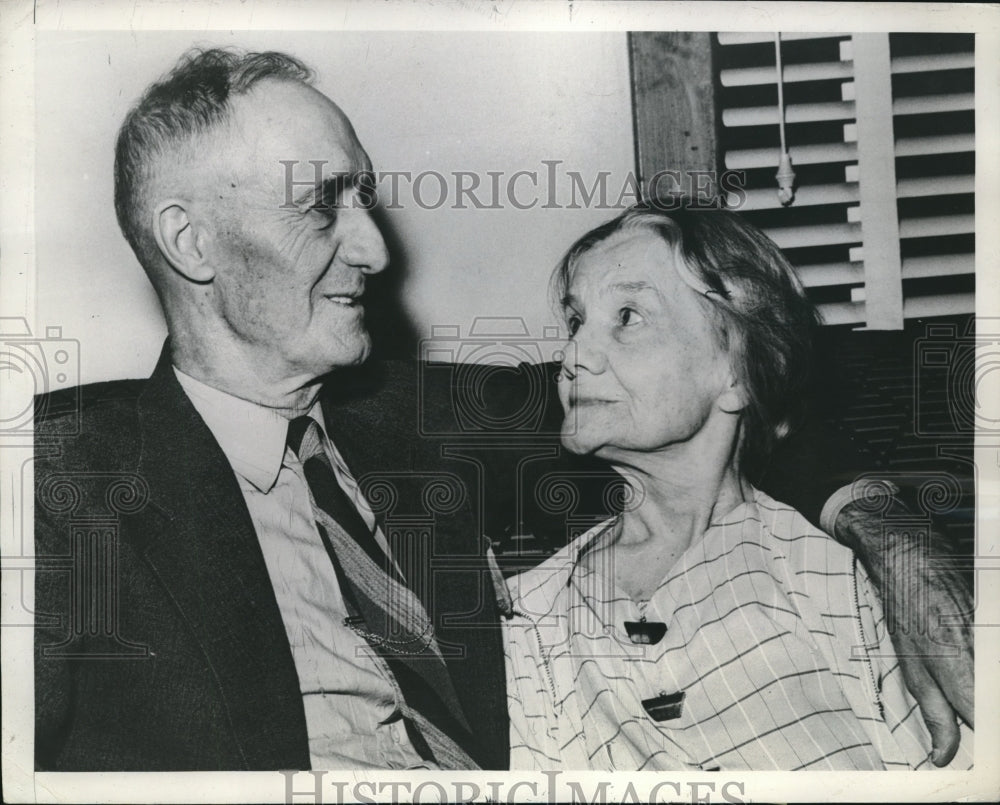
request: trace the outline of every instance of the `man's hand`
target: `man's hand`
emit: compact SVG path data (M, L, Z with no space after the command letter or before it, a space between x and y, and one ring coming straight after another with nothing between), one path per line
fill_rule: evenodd
M959 744L959 733L955 713L974 728L974 654L971 624L973 608L972 596L963 578L949 568L931 569L922 561L924 572L912 572L898 579L890 572L883 595L886 601L887 623L908 687L919 703L924 720L932 736L933 748L932 761L939 766L946 765L954 756ZM928 611L908 620L926 619L927 633L906 629L906 620L897 616L912 600L923 597ZM901 546L895 550L906 552L908 548Z
M939 766L948 764L957 752L960 737L955 713L974 728L974 654L972 627L974 606L972 593L963 575L948 563L949 550L943 537L932 530L925 541L899 533L892 528L892 518L913 514L894 496L899 491L890 484L884 484L883 503L873 507L871 487L861 495L832 497L824 510L823 525L842 543L855 551L882 597L887 625L909 690L916 699L933 741L932 761Z

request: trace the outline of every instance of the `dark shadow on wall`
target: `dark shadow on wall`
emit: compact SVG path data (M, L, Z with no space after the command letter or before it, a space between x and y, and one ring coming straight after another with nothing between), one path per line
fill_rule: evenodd
M407 358L417 358L418 333L414 324L405 311L403 300L403 288L409 267L407 249L393 226L391 218L381 206L376 206L372 211L372 215L384 238L390 257L389 267L381 273L368 279L365 296L365 319L373 340L373 358L381 360Z
M818 511L830 490L868 474L894 481L903 491L903 500L922 517L931 516L954 550L971 557L974 550L975 490L974 436L977 420L973 371L977 339L972 315L908 321L901 331L859 331L837 327L824 327L817 342L815 384L809 400L811 415L800 432L777 451L762 486L774 496L808 512Z

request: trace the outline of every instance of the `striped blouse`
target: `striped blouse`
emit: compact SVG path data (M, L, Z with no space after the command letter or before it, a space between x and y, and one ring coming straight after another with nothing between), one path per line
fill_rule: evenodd
M604 537L613 520L591 530L541 565L508 581L516 613L505 624L512 769L681 770L746 770L934 768L929 759L931 742L916 704L903 683L876 592L851 552L812 526L794 510L756 490L754 499L739 505L686 550L648 602L640 606L613 586L613 575L581 564L580 556ZM664 637L653 644L633 644L623 624L643 622L666 624ZM962 746L951 767L971 768L971 732L963 727Z

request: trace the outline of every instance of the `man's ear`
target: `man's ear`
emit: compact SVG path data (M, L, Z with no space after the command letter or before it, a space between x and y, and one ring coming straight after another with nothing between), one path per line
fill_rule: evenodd
M200 230L192 222L185 202L176 198L160 202L154 209L152 227L157 244L166 261L178 272L193 282L202 283L210 282L215 276L214 268L206 261Z

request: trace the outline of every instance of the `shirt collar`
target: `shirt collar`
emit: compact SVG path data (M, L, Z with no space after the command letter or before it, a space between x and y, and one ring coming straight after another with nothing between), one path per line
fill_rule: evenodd
M173 367L179 383L219 444L235 472L263 493L269 492L276 482L285 453L288 425L288 420L277 411L237 397L207 385ZM322 426L323 420L318 400L308 414Z
M512 596L514 609L537 614L547 614L567 591L583 557L598 544L612 535L618 517L612 517L577 538L537 566L508 580L508 588Z
M545 581L539 585L539 594L544 595L547 600L554 600L561 590L569 586L579 573L587 572L582 563L586 556L594 550L605 546L614 539L616 527L620 519L620 514L608 519L576 539L551 557L544 564ZM755 518L759 521L758 506L763 494L755 489L751 498L738 504L735 508L708 526L707 532L713 529L741 525L749 518ZM731 533L738 535L742 532L738 529Z

